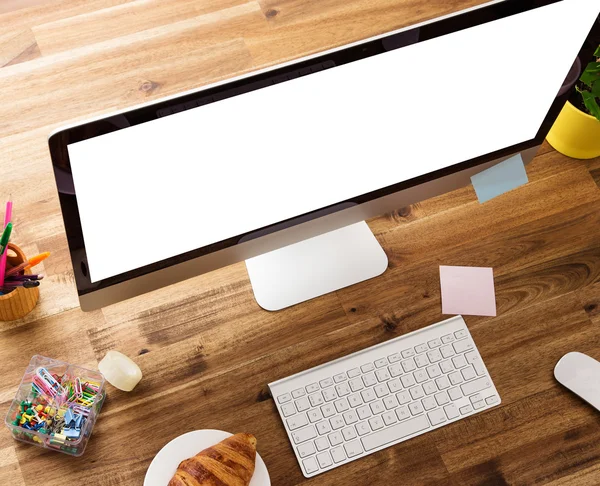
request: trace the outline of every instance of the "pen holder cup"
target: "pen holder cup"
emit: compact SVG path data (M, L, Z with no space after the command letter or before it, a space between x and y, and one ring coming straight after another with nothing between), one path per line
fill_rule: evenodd
M0 296L0 321L10 321L22 318L34 309L39 299L39 287L29 288L18 287L8 293ZM7 250L7 261L6 270L19 265L27 260L26 256L19 247L9 242ZM26 267L25 274L29 271L31 267Z

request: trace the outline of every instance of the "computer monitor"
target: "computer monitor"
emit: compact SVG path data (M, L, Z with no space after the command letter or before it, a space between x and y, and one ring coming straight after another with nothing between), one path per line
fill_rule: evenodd
M585 0L508 0L376 37L59 130L49 137L49 146L82 310L94 309L246 259L256 298L263 308L273 311L382 273L388 260L363 220L468 184L472 175L519 152L526 163L531 160L569 94L563 83L598 15L598 3Z

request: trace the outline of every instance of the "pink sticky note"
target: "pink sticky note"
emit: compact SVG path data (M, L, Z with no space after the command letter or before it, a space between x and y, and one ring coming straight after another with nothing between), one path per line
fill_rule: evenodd
M440 266L440 277L442 301L442 314L455 314L489 316L496 316L496 307L493 274L493 269L484 267L444 266Z

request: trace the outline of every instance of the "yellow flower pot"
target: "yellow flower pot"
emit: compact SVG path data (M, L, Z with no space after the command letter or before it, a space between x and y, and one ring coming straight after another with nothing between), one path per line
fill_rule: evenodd
M556 150L569 157L580 159L588 159L600 156L600 121L576 108L568 101L567 101L547 136L547 140Z

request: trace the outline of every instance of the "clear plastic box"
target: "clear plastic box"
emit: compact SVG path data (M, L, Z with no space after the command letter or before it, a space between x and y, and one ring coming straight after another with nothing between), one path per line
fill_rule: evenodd
M102 406L106 397L105 386L105 381L101 373L42 356L37 355L32 357L29 365L26 370L16 395L10 407L5 420L5 424L11 431L15 439L49 449L55 450L74 456L79 456L83 454ZM82 402L73 402L65 398L66 394L60 394L54 397L36 391L32 385L39 369L46 369L50 374L63 378L62 382L75 383L75 378L79 378L79 384L85 385L92 382L99 389L94 399ZM44 422L50 426L43 426L37 430L29 429L24 427L18 417L24 415L24 406L29 410L36 409L33 413L42 419L44 415L38 415L37 405L42 405L42 413L47 410L46 416L50 417L54 411L53 421ZM78 437L67 438L61 432L66 429L52 431L52 427L66 418L73 416L73 410L85 412L75 412L86 417L81 419L82 424L77 431ZM66 411L71 408L71 415ZM26 402L30 404L27 408Z

